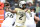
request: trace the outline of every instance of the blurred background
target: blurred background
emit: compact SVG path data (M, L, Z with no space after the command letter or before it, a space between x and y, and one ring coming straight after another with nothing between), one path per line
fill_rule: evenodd
M4 4L4 13L7 6L11 6L8 8L11 8L13 11L15 8L19 8L19 2L21 1L25 1L27 6L25 7L31 8L29 7L34 6L36 8L36 12L40 20L40 1L40 0L0 0L0 2L3 2ZM37 25L37 27L40 27L40 21L39 21ZM6 4L8 5L5 5Z

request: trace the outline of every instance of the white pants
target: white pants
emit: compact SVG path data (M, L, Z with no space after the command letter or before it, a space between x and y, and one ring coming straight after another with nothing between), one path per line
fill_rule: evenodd
M36 27L36 23L29 20L28 19L25 23L25 26L28 27Z

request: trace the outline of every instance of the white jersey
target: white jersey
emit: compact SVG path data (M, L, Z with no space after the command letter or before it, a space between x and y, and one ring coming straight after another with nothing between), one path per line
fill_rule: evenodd
M26 20L25 25L28 27L28 26L31 27L36 27L36 24L34 20L35 13L34 12L28 13L26 11Z
M2 25L11 26L13 26L11 25L15 22L16 18L16 14L10 12L6 12L5 14L5 18L7 18L3 21Z

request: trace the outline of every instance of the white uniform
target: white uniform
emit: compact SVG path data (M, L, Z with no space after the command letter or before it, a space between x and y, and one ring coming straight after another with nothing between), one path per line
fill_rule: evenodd
M34 20L35 13L34 12L30 12L32 13L30 14L26 12L26 17L27 15L25 25L28 27L36 27L36 24Z
M12 24L15 22L16 18L16 14L10 12L6 12L5 14L5 18L7 18L3 21L2 26L3 27L12 27Z

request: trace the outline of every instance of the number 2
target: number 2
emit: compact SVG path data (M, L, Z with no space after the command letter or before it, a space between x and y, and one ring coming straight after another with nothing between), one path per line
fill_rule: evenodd
M22 16L18 18L21 20L22 20L23 14L19 15Z

